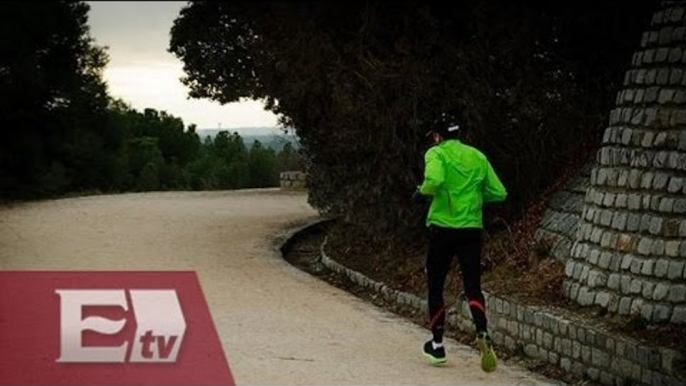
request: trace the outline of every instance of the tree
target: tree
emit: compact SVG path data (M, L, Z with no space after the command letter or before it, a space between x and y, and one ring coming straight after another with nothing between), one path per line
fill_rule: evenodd
M215 142L209 139L203 144L197 134L195 124L186 129L182 120L166 112L153 109L135 110L122 101L108 97L101 73L107 59L104 50L94 44L88 33L87 19L88 5L82 2L31 3L21 2L0 3L0 123L4 140L0 141L0 197L31 198L58 195L73 191L98 190L110 192L185 189L230 189L246 187L251 185L272 186L276 182L266 176L274 175L273 154L262 149L253 156L259 178L250 178L250 156L239 134L221 133Z
M441 4L407 3L305 3L289 4L271 3L235 4L196 1L182 10L172 29L170 50L184 62L185 82L191 89L191 97L210 98L225 104L243 98L264 99L269 109L280 115L285 126L296 127L310 180L310 202L322 211L341 214L374 235L403 237L419 227L424 210L410 204L410 192L421 179L422 155L428 146L423 135L438 114L446 112L461 116L465 139L488 154L511 193L506 213L511 218L522 212L526 205L557 178L559 169L590 142L597 143L634 42L639 39L648 4L630 5L619 15L611 4L584 8L572 3L528 4L498 4L459 2Z
M100 156L117 140L105 136L107 99L106 89L100 75L107 59L103 50L94 45L88 33L87 20L88 5L83 2L61 2L47 3L5 2L0 5L0 126L3 130L3 139L0 143L0 195L6 197L36 196L44 194L55 194L74 189L92 189L103 185L110 178L112 158L106 159Z
M159 185L159 177L158 164L151 162L144 166L137 180L136 185L136 189L139 191L150 191L157 190Z
M302 165L299 154L295 150L290 142L286 142L283 147L281 151L278 153L276 161L277 169L278 173L285 171L295 171L302 170Z
M249 173L249 186L251 187L260 188L274 186L278 183L278 177L275 168L275 155L273 150L262 146L260 142L255 140L250 150L248 167Z

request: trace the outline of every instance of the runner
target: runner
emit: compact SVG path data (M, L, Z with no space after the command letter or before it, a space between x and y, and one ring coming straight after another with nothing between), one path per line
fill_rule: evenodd
M435 123L430 133L436 145L426 152L424 183L416 189L415 198L431 196L431 204L426 222L429 229L429 246L426 264L429 310L433 339L425 343L423 352L432 364L437 365L447 362L443 340L446 306L443 298L444 284L453 258L456 254L461 268L465 292L477 333L477 344L481 352L481 365L485 372L494 371L497 365L497 358L488 332L484 298L481 288L481 257L482 203L504 201L507 195L506 190L484 154L472 147L465 145L458 138L461 129L453 117L443 114Z

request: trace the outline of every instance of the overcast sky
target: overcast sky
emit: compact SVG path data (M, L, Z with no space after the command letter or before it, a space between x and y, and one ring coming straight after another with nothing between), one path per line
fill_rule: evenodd
M276 116L264 110L262 103L251 101L228 104L223 106L216 102L203 99L187 99L188 90L178 79L183 76L182 63L173 55L167 52L170 28L185 2L88 2L91 7L89 22L91 33L97 44L107 46L110 61L104 73L111 95L122 99L138 110L148 107L166 111L183 119L186 126L194 122L200 128L228 128L277 126Z

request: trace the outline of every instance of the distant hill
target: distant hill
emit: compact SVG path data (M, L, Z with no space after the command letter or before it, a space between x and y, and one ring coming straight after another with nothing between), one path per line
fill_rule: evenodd
M238 132L242 136L252 136L275 135L273 134L283 135L283 129L279 127L239 127L235 128L199 128L195 130L203 139L207 134L214 138L218 132L223 131L227 131L231 133Z
M265 146L271 148L276 151L280 151L286 143L290 143L294 148L298 148L299 145L297 141L297 137L293 135L259 135L257 136L241 136L246 146L246 147L250 148L257 139L260 143Z
M286 143L291 143L296 149L298 145L297 137L293 134L285 134L281 128L271 127L252 127L248 128L238 128L216 129L197 129L196 132L202 141L208 136L213 138L221 131L227 131L230 133L237 132L242 138L247 148L250 148L256 140L265 146L273 149L276 151L280 151Z

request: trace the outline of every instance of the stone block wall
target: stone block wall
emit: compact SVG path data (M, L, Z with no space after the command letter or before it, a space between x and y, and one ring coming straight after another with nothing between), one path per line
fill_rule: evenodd
M560 191L555 193L549 200L547 204L548 207L534 236L538 245L547 250L550 256L564 263L569 259L572 246L575 240L581 218L586 190L590 183L590 175L593 164L589 163Z
M683 385L686 381L683 377L683 355L675 350L650 346L587 323L583 319L562 311L556 312L550 309L522 304L503 297L491 294L486 297L487 311L490 326L495 344L506 348L512 352L522 352L527 356L559 367L569 373L592 380L596 384L612 386L617 385ZM470 311L466 302L462 302L459 310L448 318L462 330L474 331Z
M280 173L280 187L283 189L288 189L301 190L306 189L306 174L302 172L296 171L288 171Z
M611 111L609 125L605 132L584 200L580 224L566 269L565 294L584 306L599 306L613 313L637 316L652 322L686 323L686 182L686 15L684 2L664 2L659 11L654 14L650 29L642 35L641 48L633 56L630 69L626 73L623 89L617 95L616 108Z

